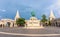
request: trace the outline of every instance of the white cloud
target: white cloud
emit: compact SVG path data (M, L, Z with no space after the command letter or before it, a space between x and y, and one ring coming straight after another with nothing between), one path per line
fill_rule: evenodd
M54 3L45 9L53 10L56 10L60 16L60 0L58 0L53 2L56 2Z
M7 10L1 9L0 10L0 11L5 12Z
M53 2L53 4L52 4L48 7L47 7L44 9L50 10L54 10L55 12L55 14L58 14L55 16L59 17L60 17L60 16L57 16L60 15L60 0L57 0ZM54 3L54 2L55 2L56 3Z
M60 0L54 1L56 3L54 3L45 9L54 9L52 10L59 9L60 7Z

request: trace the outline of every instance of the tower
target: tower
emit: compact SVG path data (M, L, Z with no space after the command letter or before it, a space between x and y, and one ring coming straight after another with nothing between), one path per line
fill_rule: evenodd
M55 17L53 11L51 10L49 18L50 21L55 19Z
M15 17L15 21L19 18L20 18L18 9Z

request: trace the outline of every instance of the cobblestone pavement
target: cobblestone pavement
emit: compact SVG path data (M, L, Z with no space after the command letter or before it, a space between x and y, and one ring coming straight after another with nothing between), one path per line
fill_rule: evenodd
M53 33L57 34L60 34L60 28L58 27L46 27L42 29L28 29L22 28L18 27L20 28L0 28L0 31L5 32L15 33L19 33L28 34L26 33L31 34L55 34Z
M0 28L0 32L6 32L11 33L15 33L28 34L60 34L60 27L45 27L42 29L27 29L19 27L15 28L11 28L5 27L7 28ZM1 34L0 33L0 37L60 37L60 36L24 36L20 35L20 36L13 35Z

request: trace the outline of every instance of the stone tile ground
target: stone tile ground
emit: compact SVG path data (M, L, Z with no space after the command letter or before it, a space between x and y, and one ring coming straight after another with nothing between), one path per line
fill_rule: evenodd
M25 29L20 27L14 28L10 28L6 27L8 28L0 28L0 32L4 32L15 33L28 34L60 34L60 27L46 27L42 29ZM4 36L9 37L29 37L27 36L18 36L8 35L0 34L0 37L6 37ZM60 37L60 36L39 36L42 37ZM33 36L28 36L31 37ZM37 37L38 37L38 36L37 35Z

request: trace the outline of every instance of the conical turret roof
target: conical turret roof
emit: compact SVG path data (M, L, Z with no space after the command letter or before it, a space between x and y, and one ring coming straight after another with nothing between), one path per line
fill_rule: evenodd
M50 14L50 18L55 18L53 11L51 10Z
M20 18L19 12L18 9L15 17L15 20L19 18Z

